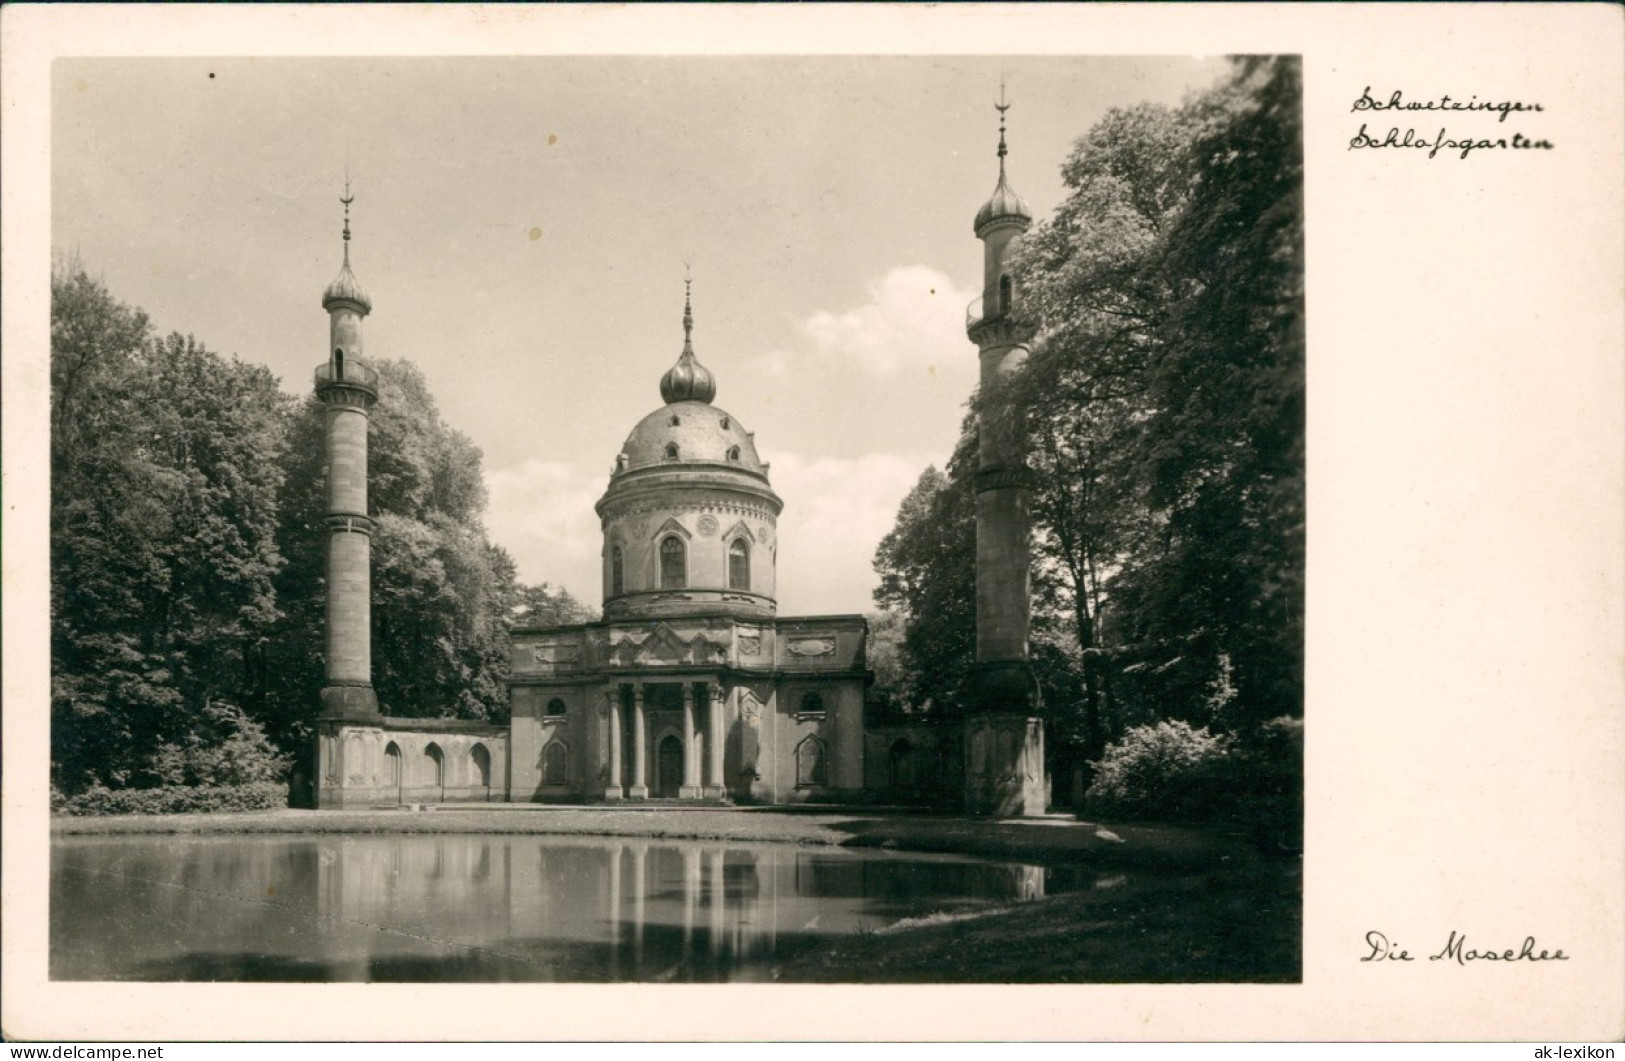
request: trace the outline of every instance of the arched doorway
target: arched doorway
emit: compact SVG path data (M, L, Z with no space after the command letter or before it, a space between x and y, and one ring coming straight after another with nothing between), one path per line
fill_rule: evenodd
M900 794L910 794L915 787L914 760L914 749L908 738L899 738L889 747L889 753L891 772L891 788Z
M677 798L682 784L684 769L684 754L681 740L677 736L668 734L658 745L656 761L656 785L654 794L655 798Z
M475 790L474 795L486 802L490 802L491 772L491 760L489 752L483 744L476 744L473 749L471 755L474 777Z

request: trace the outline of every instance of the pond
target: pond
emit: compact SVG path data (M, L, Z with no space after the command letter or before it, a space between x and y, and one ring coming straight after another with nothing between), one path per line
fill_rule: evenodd
M786 845L567 837L470 835L328 836L60 837L53 842L50 901L50 976L55 980L445 982L449 981L692 982L769 980L776 965L836 936L884 930L904 919L960 913L1091 884L1087 873L973 859Z

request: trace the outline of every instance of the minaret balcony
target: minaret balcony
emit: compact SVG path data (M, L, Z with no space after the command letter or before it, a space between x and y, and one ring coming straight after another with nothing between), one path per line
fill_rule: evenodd
M1016 313L1010 291L994 285L968 304L966 312L966 330L972 341L980 342L979 337L985 333L1008 330L1013 334L1024 333L1029 330L1027 323ZM996 324L1004 326L995 329Z
M370 399L377 400L378 373L363 361L352 358L339 363L330 361L317 366L314 375L315 387L319 395L326 391L349 389L360 391Z

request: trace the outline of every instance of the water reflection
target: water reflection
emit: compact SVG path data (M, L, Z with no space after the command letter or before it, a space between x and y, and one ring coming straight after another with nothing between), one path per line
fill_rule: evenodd
M457 835L394 837L60 838L52 848L51 975L53 979L371 981L708 981L768 979L775 964L830 936L874 930L904 918L972 909L1002 900L1040 898L1048 888L1086 886L1087 881L1059 880L1037 867L941 857L695 842Z

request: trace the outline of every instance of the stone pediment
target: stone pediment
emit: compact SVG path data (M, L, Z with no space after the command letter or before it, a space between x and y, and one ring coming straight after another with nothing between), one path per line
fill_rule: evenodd
M646 636L640 639L630 635L614 642L610 652L610 661L612 666L662 666L715 664L725 662L727 657L727 646L724 642L712 641L701 632L688 639L666 623L660 623Z

